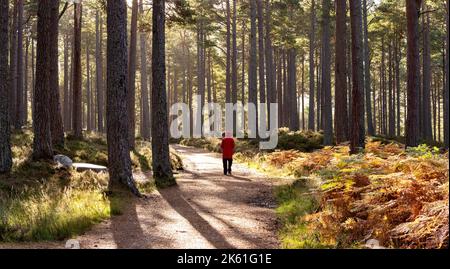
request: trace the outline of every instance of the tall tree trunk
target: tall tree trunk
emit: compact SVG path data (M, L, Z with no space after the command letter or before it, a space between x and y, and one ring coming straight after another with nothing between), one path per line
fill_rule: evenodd
M246 31L245 26L246 24L244 19L242 22L242 46L241 51L242 49L241 68L241 101L244 106L245 104L245 61L246 57L245 48L245 41ZM243 112L242 123L242 127L245 131L245 111ZM216 91L213 92L216 93Z
M102 40L102 18L97 9L96 14L96 82L97 104L97 129L100 133L104 133L104 121L103 117L104 113L104 96L103 92L104 88L103 81L103 63Z
M137 38L137 22L138 4L138 0L133 0L132 5L131 23L130 36L129 59L128 60L128 89L127 93L128 107L129 129L129 134L130 148L133 149L135 148L135 130L136 126L135 119L135 98L136 92L135 88L136 78L136 74Z
M24 67L24 86L23 107L23 124L26 125L28 121L28 107L29 87L29 53L30 37L27 37L26 40L25 48Z
M277 93L278 113L278 119L279 125L283 125L283 114L284 110L283 105L282 80L283 82L282 71L282 52L281 48L277 48L277 71L276 69L277 76Z
M231 37L231 15L230 0L226 0L226 54L227 52L226 59L226 83L225 87L226 103L231 103L231 62L232 58Z
M30 95L32 115L34 114L34 97L35 79L35 43L33 39L31 39L31 50L32 48L31 55L31 69L32 77Z
M352 124L350 129L351 133L350 138L350 153L357 153L360 148L364 148L365 143L364 142L365 138L364 131L364 108L363 85L364 82L363 77L363 54L362 29L361 0L351 0L350 3L351 25L352 47L352 83L353 87L352 92Z
M17 93L17 81L18 83L17 74L17 54L18 50L17 41L17 35L18 21L17 23L18 15L17 17L18 10L17 1L13 1L13 9L11 30L10 45L10 51L9 80L10 93L9 98L10 99L9 106L9 113L10 121L15 127L16 119Z
M59 0L54 0L50 1L39 1L38 5L37 38L36 75L35 93L33 121L34 136L33 147L33 159L49 159L53 157L53 153L51 127L51 112L50 107L51 103L50 99L52 95L52 79L49 73L56 71L52 68L54 55L54 47L58 45L51 42L57 42L59 7Z
M265 46L266 68L267 90L267 115L269 127L270 127L270 119L271 117L270 104L276 102L276 86L275 67L273 55L273 50L271 34L271 29L272 23L271 16L271 4L269 0L265 0L266 11L265 24Z
M393 89L393 71L392 64L393 60L392 53L392 42L390 39L388 47L388 104L389 108L388 117L389 126L388 131L388 136L390 137L394 137L395 135L395 118L394 107L394 103L393 96L394 98Z
M50 35L50 43L49 47L51 55L50 56L50 60L51 62L48 70L46 70L47 74L50 78L50 97L49 101L51 130L52 142L54 146L64 146L64 129L62 115L60 94L59 75L59 58L58 35L58 26L55 26L54 31ZM58 24L59 14L57 19L52 23Z
M348 140L348 122L347 99L347 78L346 55L346 35L346 14L347 10L346 5L346 0L336 0L336 37L344 37L342 38L336 38L335 66L335 122L336 142L340 143Z
M0 81L3 81L0 84L0 173L10 172L12 167L12 155L10 141L10 132L9 109L9 93L7 83L3 83L8 80L8 32L9 18L8 14L9 6L7 0L0 0Z
M288 52L288 80L289 102L289 106L288 110L290 115L289 118L289 128L294 131L297 131L299 128L299 120L298 111L297 98L298 100L297 93L297 80L296 76L297 72L296 63L296 52L295 48L290 48Z
M258 130L258 114L257 101L258 103L257 96L257 50L256 27L256 0L250 0L250 22L251 26L250 33L250 48L249 71L249 77L248 75L249 83L249 103L250 103L256 106L256 130Z
M302 127L302 131L305 131L305 108L304 103L305 99L304 95L305 89L304 85L305 71L305 56L303 53L301 60L302 64L300 65L302 66L301 69L301 115Z
M176 184L172 172L170 163L168 137L168 121L165 82L165 0L155 0L153 3L153 18L152 31L153 35L152 50L152 111L152 159L153 175L158 186L164 186Z
M422 15L426 16L423 28L423 81L422 79L423 85L422 101L423 103L423 138L428 142L432 141L431 111L430 105L431 77L431 59L430 36L430 20L429 13Z
M87 107L87 131L90 132L93 130L92 122L91 118L92 112L92 104L93 102L91 96L91 92L90 71L90 61L89 48L90 50L89 40L87 40L86 43L86 87Z
M73 122L72 124L75 138L81 139L83 135L82 132L82 89L81 50L81 32L82 10L82 3L75 3L74 12L74 32L73 55L73 80L72 84L73 88L73 94L72 105L73 103L72 116Z
M147 71L147 59L146 36L146 32L142 32L140 35L140 50L141 64L140 68L141 76L141 92L142 112L141 110L142 116L142 132L141 134L144 139L149 140L150 138L150 125L149 98L147 76L148 78ZM141 0L139 6L139 11L141 16L144 16L143 1Z
M233 4L232 27L232 46L231 69L231 101L234 105L235 104L237 103L238 91L238 84L237 59L238 55L237 46L237 1L233 0ZM236 127L237 117L237 113L233 111L233 132L237 131Z
M419 47L418 43L419 39L418 22L421 0L416 0L414 1L406 1L407 32L408 53L407 54L407 71L408 75L407 80L407 110L406 133L406 146L417 146L419 142L419 129L418 106L419 78Z
M14 123L16 129L21 129L24 123L24 109L23 105L24 83L24 75L23 70L24 72L23 62L24 58L23 57L23 17L24 5L23 0L17 0L18 11L17 20L17 89L15 114L15 125Z
M367 0L363 0L363 14L364 40L364 44L363 48L364 52L364 66L365 100L367 127L367 133L372 136L376 133L374 131L373 120L371 98L371 85L370 62L370 48L368 40L368 32L367 11L368 7L367 6Z
M322 113L324 121L324 145L333 145L333 129L332 112L331 89L331 64L330 33L330 0L323 0L322 25L322 46L323 50L322 59L323 57L322 66L322 86L323 98L324 102L322 105Z
M396 44L397 44L395 51L395 74L396 80L395 78L396 84L396 95L397 95L396 99L397 105L396 103L397 108L396 110L397 116L396 114L397 131L396 136L400 138L401 127L400 106L400 93L401 89L400 85L400 71L401 51L401 43L400 45L401 39L397 38Z
M136 195L141 196L135 184L132 173L131 160L129 150L129 129L127 113L127 22L127 12L126 1L122 0L108 0L107 3L107 88L107 130L108 152L108 166L111 186L117 182L121 183L126 186Z
M315 67L314 66L314 62L315 40L315 0L311 0L311 24L309 36L309 104L308 127L309 130L314 130L315 126L315 120L314 122L315 113L314 102L315 96L315 92L314 85L315 87L314 79L315 75L314 74Z
M444 63L445 69L445 81L443 91L443 112L444 116L443 120L444 124L444 147L448 149L449 147L449 112L449 0L447 0L446 23L447 28L446 31L446 50L445 65Z
M264 20L263 5L262 0L257 0L256 3L257 10L258 32L258 57L259 65L258 69L259 87L259 103L266 103L266 90L265 85L266 81L265 74L265 63L264 30ZM267 119L261 118L260 121L266 121Z
M63 70L64 76L64 92L63 107L64 123L65 131L69 131L70 129L70 113L69 92L69 79L70 81L69 74L69 65L68 61L69 55L68 41L69 37L65 34L64 41L64 72Z

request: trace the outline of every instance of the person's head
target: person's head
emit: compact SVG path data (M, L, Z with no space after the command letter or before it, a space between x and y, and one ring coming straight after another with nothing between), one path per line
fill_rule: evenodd
M222 133L222 138L225 138L225 132Z

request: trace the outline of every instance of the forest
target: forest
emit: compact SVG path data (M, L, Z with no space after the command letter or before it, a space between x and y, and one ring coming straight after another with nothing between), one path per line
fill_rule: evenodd
M0 0L0 248L278 248L291 249L314 248L448 248L449 238L449 44L449 0L136 0ZM233 174L226 166L225 140L233 139ZM232 125L225 123L228 111L214 110L214 103L223 107L243 104L242 112L231 111ZM261 148L261 141L268 141L267 133L276 136L277 145L269 150ZM182 135L175 135L173 129L183 130ZM185 111L192 117L181 119Z

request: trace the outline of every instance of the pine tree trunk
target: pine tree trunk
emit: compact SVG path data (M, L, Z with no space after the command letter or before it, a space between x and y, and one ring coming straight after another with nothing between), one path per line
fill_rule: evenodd
M368 40L368 32L367 11L368 7L367 6L367 0L363 0L363 5L362 9L363 11L364 43L364 72L365 94L365 99L366 103L365 105L366 109L367 131L368 135L372 136L375 134L374 129L373 122L371 92L372 91L371 86L370 61L370 48Z
M18 11L17 20L17 80L17 95L15 113L15 119L16 119L14 124L16 129L21 129L24 123L24 109L23 105L24 83L23 50L23 17L24 5L23 0L17 0Z
M314 130L315 126L315 120L314 122L315 113L314 102L315 96L315 92L314 85L315 87L314 78L315 77L314 70L315 70L314 63L315 40L315 0L311 0L311 26L309 36L309 104L308 127L309 130Z
M259 103L266 103L266 89L265 85L266 81L265 74L265 63L264 30L264 22L263 5L262 0L257 0L256 3L257 10L258 32L258 59L259 63L258 64L259 92ZM260 121L265 121L268 119L260 119Z
M27 126L28 120L28 108L29 88L29 53L30 37L27 37L26 40L25 50L24 67L24 87L23 108L23 124Z
M90 132L93 130L91 117L92 113L92 104L91 91L90 72L90 56L89 52L90 48L89 41L87 41L86 48L86 87L87 107L87 131Z
M297 80L296 73L297 75L296 60L296 52L295 48L290 48L288 52L288 80L289 102L289 109L290 113L289 120L289 126L290 130L297 131L299 128L299 124L298 107L297 102L298 98L297 93Z
M72 102L73 106L72 111L72 123L74 135L75 138L81 139L83 135L82 132L82 86L81 53L81 32L82 10L82 3L75 3L74 12L74 34L73 53L73 57L72 61L73 63L73 80L72 84L73 96Z
M231 69L231 103L236 104L238 100L238 84L237 59L238 55L237 46L237 1L233 0L233 4L232 27L232 46ZM233 111L233 132L236 132L237 113Z
M226 83L225 87L226 103L231 103L231 62L232 58L231 37L231 15L230 0L226 0L226 71Z
M431 112L430 103L431 79L431 59L430 36L430 20L429 13L422 15L426 17L424 24L423 35L423 81L423 92L422 96L423 108L423 137L427 142L431 142L432 140Z
M348 122L347 99L347 78L346 55L346 49L347 45L346 34L346 0L336 0L336 37L344 37L342 38L336 38L335 67L335 122L336 142L341 143L348 140Z
M256 0L250 0L250 23L251 25L249 42L250 40L250 48L249 71L249 77L248 75L249 83L249 103L250 103L256 106L256 130L258 130L258 112L257 101L258 103L257 96L257 50L256 27Z
M406 133L406 146L410 146L413 147L418 145L419 141L419 129L418 106L419 78L419 47L418 43L419 39L418 22L421 0L417 0L415 1L406 1L407 32L407 44L408 42L407 51L408 49L407 58L407 110Z
M70 107L69 98L69 79L70 81L69 74L69 65L68 61L69 55L68 49L69 51L68 44L68 37L67 34L64 38L64 72L63 70L64 76L64 90L63 109L64 123L65 131L69 131L70 129L70 116L69 105Z
M142 132L141 134L144 139L149 140L150 138L150 133L149 100L148 86L147 77L148 77L147 72L147 56L146 39L146 35L143 31L140 35L140 50L141 64L140 68L141 76L141 95L142 109L141 114L142 112ZM141 0L139 5L140 11L140 15L142 16L144 15L143 4Z
M10 141L9 102L9 92L7 83L2 83L8 80L8 30L9 20L8 12L9 8L7 0L0 0L0 81L3 81L0 84L0 173L10 172L12 167L12 155Z
M449 0L447 0L446 21L446 40L445 73L445 83L442 85L444 86L443 91L443 112L444 116L443 120L444 124L444 147L448 149L449 147L449 92Z
M127 16L126 1L122 0L107 0L107 30L108 34L107 41L107 114L108 167L111 186L118 182L126 186L136 195L141 196L137 188L136 188L132 173L131 160L129 151L130 147L128 138L129 136L129 129L127 113L127 22L126 24Z
M103 89L104 91L103 78L103 64L102 41L102 18L97 9L96 14L96 82L97 104L97 129L100 133L104 133L104 96Z
M351 131L350 140L350 152L353 154L358 152L362 147L363 149L365 144L364 129L364 108L363 85L364 81L363 78L363 53L362 30L361 0L350 0L351 25L352 47L352 86L353 84L352 93L352 122L350 130Z
M36 77L34 100L33 129L34 129L33 154L33 159L51 159L53 155L51 128L51 116L50 99L52 95L52 79L49 73L56 71L52 69L54 54L53 48L58 45L51 43L57 41L59 4L59 0L53 0L51 1L39 1L37 14L38 18L37 24Z
M10 31L11 31L10 44L10 55L9 62L10 60L9 71L9 84L10 90L9 88L10 93L9 98L10 99L9 104L9 113L10 121L15 127L16 119L17 93L17 54L18 50L17 41L17 31L18 21L17 23L18 15L17 17L18 10L17 1L13 1L13 6L12 23Z
M322 113L324 121L324 145L333 145L333 129L332 112L331 89L331 60L330 37L330 0L323 0L322 24L322 44L323 52L322 56L323 60L322 69L322 84L323 98L324 102L322 105Z
M152 50L152 131L152 159L153 175L158 186L164 186L176 184L175 180L172 173L169 154L168 131L167 99L166 100L165 77L165 0L155 0L153 3L153 18L152 31L153 35Z
M266 0L265 3L266 7L265 28L265 47L266 67L267 89L267 115L269 127L270 129L270 119L271 117L270 104L276 102L276 86L275 67L273 55L273 50L271 34L272 19L271 18L271 4L269 0Z
M135 98L136 92L135 88L136 78L136 72L137 40L137 22L138 4L137 0L133 0L132 5L131 23L130 36L129 59L128 60L128 89L127 93L128 107L129 129L129 134L130 148L133 149L135 148L135 130L136 126L135 113Z

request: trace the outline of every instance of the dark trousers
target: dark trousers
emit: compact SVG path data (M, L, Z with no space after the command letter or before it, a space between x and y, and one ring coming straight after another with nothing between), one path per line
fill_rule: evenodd
M231 159L223 159L223 164L224 174L226 175L227 173L231 174L231 168L233 160Z

